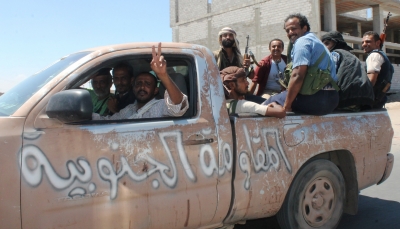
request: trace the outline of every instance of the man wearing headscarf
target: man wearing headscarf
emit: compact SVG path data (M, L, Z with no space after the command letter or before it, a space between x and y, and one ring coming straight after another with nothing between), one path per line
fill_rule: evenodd
M219 69L220 71L225 68L231 66L243 67L243 58L240 51L236 33L233 29L229 27L224 27L218 34L218 40L220 45L220 49L213 52Z
M219 32L218 36L218 40L220 45L220 49L213 52L219 69L220 71L230 66L235 66L241 68L248 68L250 65L250 59L244 59L240 51L239 44L236 33L233 29L229 27L225 27ZM248 93L245 99L259 104L264 103L265 99L261 97L252 95L253 94ZM247 77L251 79L254 77L254 71L247 72Z
M374 94L373 87L359 59L349 51L353 49L348 45L343 38L342 34L337 31L332 31L322 36L321 40L330 51L336 66L336 72L338 79L337 84L340 88L339 93L339 104L337 108L347 110L358 111L362 108L370 108L374 100Z
M249 101L245 100L245 96L248 91L249 82L247 80L246 74L244 69L234 66L230 66L220 71L221 78L225 88L230 92L225 95L227 100L227 106L229 114L252 113L256 113L265 116L270 116L280 118L286 117L286 113L282 106L275 103L267 104L269 105L260 105L256 103Z

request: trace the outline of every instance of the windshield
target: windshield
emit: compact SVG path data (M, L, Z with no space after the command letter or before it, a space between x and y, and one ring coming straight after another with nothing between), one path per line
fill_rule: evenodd
M7 116L11 115L19 108L34 94L47 83L51 80L62 71L83 57L89 54L91 52L79 52L68 56L61 59L49 67L42 71L36 74L29 77L8 91L4 95L0 96L0 116Z

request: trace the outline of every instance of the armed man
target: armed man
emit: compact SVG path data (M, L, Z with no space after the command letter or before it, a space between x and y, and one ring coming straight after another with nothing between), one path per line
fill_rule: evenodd
M362 40L362 48L368 55L365 63L366 63L367 74L374 88L375 102L374 100L373 108L382 108L387 101L386 93L390 88L392 76L394 72L394 68L386 55L382 50L383 42L379 36L377 32L369 31L364 34Z
M220 71L226 68L231 66L235 66L240 68L244 68L246 72L246 76L251 79L254 77L254 70L250 67L251 63L249 57L251 56L247 54L248 48L248 44L245 52L244 59L241 53L239 46L239 42L237 39L237 34L233 29L229 27L225 27L219 32L218 36L218 40L221 48L213 52L219 69ZM253 94L247 94L245 99L260 104L266 100L262 97L251 95Z

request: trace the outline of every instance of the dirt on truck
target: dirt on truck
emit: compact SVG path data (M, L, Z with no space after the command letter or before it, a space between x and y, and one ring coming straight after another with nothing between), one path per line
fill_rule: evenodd
M0 97L0 224L8 228L212 228L227 227L246 220L277 215L281 228L336 228L343 212L357 214L358 195L360 190L382 182L390 175L394 158L390 151L393 133L390 119L385 109L348 113L337 113L321 116L288 113L285 118L263 117L253 114L228 114L221 80L214 57L208 48L197 45L173 43L163 43L162 53L171 69L170 76L187 93L189 108L182 117L110 120L91 120L92 110L90 97L85 87L92 74L103 68L111 68L122 61L132 66L135 74L150 70L153 43L133 43L89 49L66 56L48 68L28 78Z

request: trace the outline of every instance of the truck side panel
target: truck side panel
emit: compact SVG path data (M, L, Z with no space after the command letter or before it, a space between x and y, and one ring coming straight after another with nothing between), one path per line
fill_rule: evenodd
M1 161L0 171L0 226L6 228L21 228L20 205L20 153L22 145L22 128L26 118L16 117L9 117L1 118L0 116L0 163ZM26 136L28 139L29 135Z
M387 154L390 150L391 140L391 125L386 111L377 112L342 114L335 114L323 116L289 116L284 119L268 118L232 118L235 131L237 149L236 154L237 160L234 183L235 193L235 198L232 210L227 218L226 222L233 222L243 219L249 219L265 217L275 215L279 210L292 181L297 172L304 163L317 155L328 152L340 150L348 150L354 158L357 177L358 187L362 189L377 183L382 176L385 169Z
M197 72L197 116L171 120L166 119L145 121L109 122L93 124L89 123L76 125L62 124L58 126L56 121L49 119L45 113L45 108L50 95L46 96L30 113L25 125L27 130L37 131L38 137L24 143L23 158L22 207L23 211L22 220L25 228L48 228L52 227L75 228L193 228L220 223L225 216L231 199L230 188L221 197L216 190L221 175L230 185L231 174L228 170L222 175L223 165L220 158L219 140L212 111L209 75L202 53L195 50L186 50L184 55L193 58ZM145 49L127 50L116 53L104 55L90 62L75 71L73 76L78 77L88 69L101 63L126 55L151 53L151 48ZM182 54L183 50L163 48L163 53L171 54L176 53ZM28 165L29 158L35 160L43 169L39 169ZM65 82L61 82L50 94L55 93L65 88ZM66 77L65 81L75 81Z

